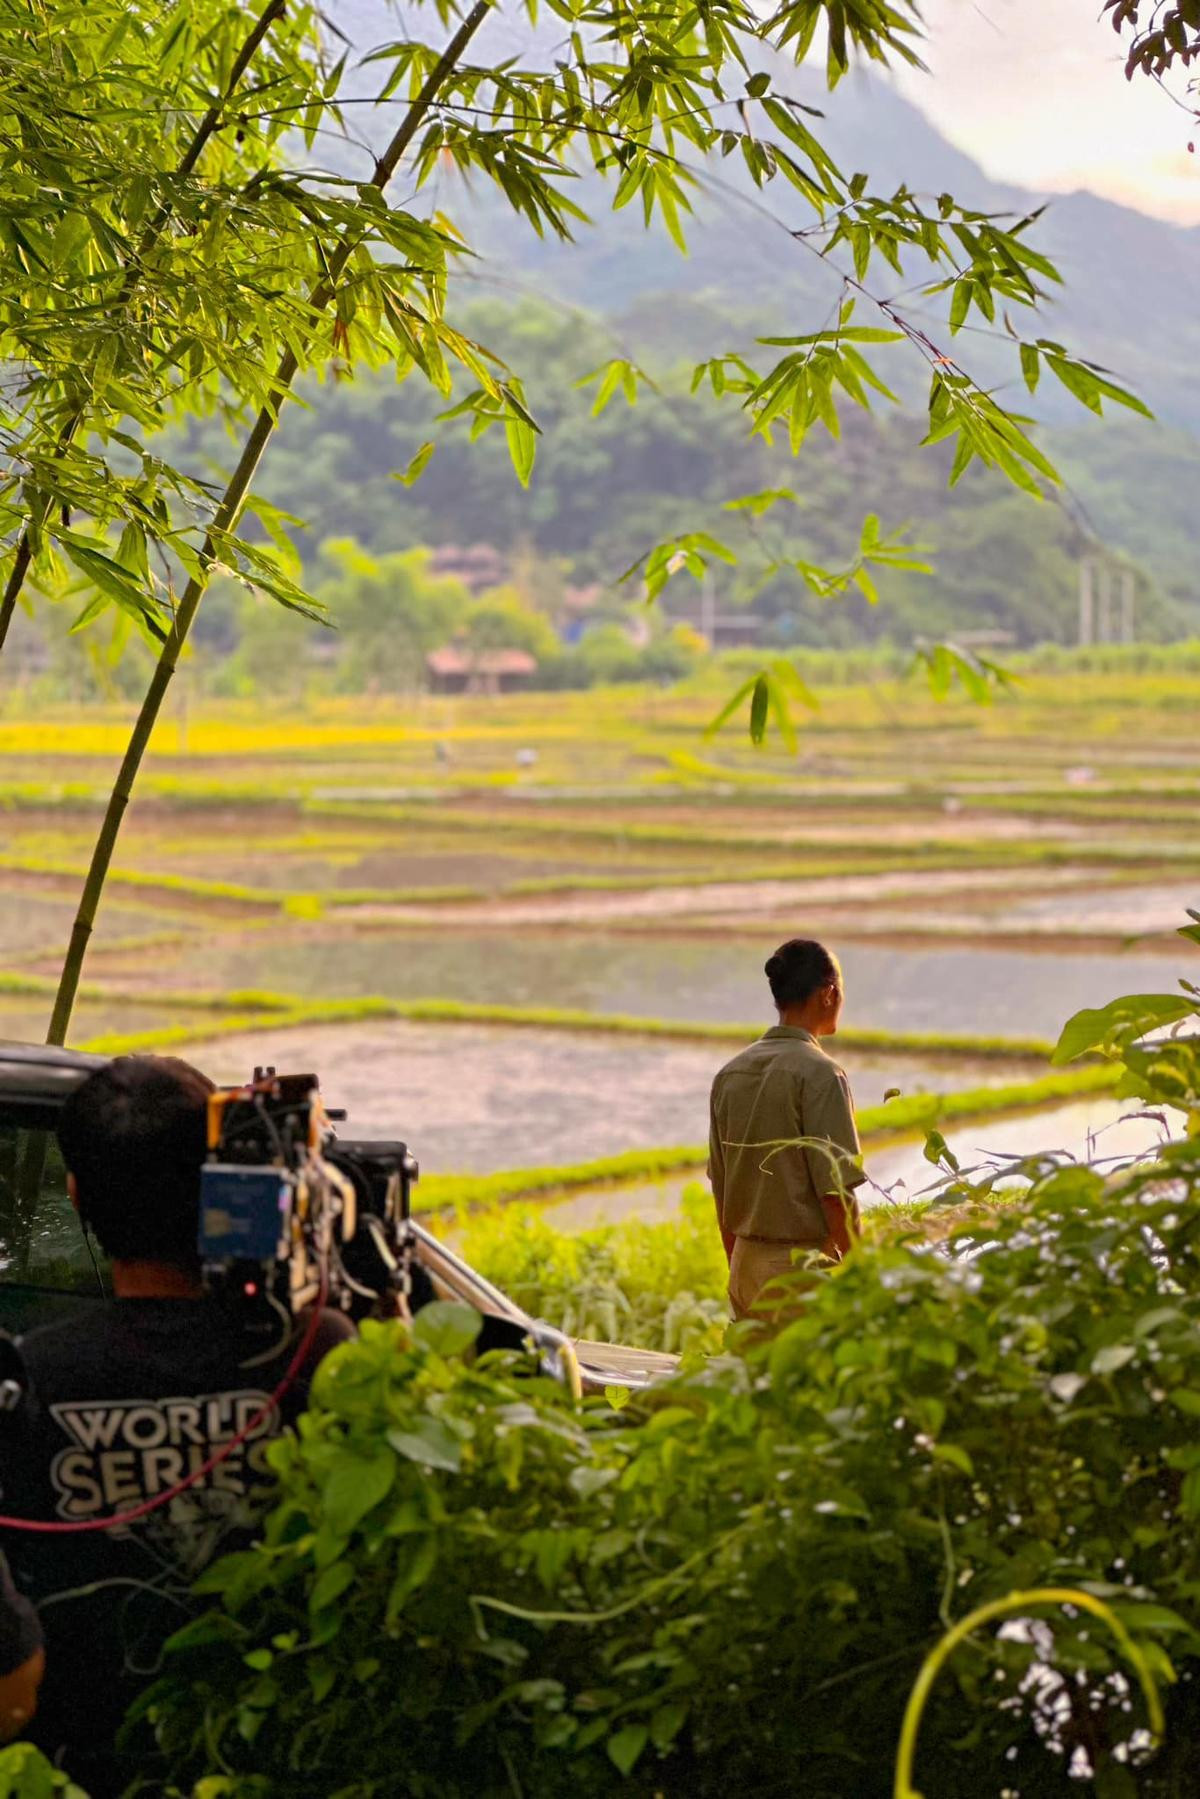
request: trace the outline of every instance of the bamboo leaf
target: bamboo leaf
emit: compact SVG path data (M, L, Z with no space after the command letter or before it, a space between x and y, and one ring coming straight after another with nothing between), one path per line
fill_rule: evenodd
M403 471L394 473L392 477L407 487L412 486L418 481L435 453L436 445L434 441L426 441L419 448Z
M705 728L703 736L706 740L714 736L720 728L739 708L743 702L757 687L757 677L752 676L739 686L716 715Z
M751 697L750 720L749 726L751 741L757 746L761 746L765 737L770 691L770 684L767 676L764 672L755 679Z

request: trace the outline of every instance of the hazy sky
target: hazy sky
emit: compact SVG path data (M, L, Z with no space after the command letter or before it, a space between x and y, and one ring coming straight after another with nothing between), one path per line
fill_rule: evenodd
M1200 224L1200 126L1153 82L1140 75L1127 84L1123 69L1123 43L1099 16L1100 0L922 0L928 35L925 55L932 77L910 74L900 77L901 90L921 107L944 134L983 165L989 175L1040 191L1067 191L1081 187L1183 224ZM1188 154L1188 141L1197 142L1196 154Z

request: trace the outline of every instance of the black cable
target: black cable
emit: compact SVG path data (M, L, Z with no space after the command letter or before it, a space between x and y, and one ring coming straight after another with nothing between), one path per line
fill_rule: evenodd
M101 1297L107 1297L106 1289L88 1229L81 1224L81 1229Z

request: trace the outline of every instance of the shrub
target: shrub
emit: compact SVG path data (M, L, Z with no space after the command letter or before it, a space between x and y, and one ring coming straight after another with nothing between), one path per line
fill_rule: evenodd
M1171 1692L1165 1748L1149 1755L1137 1685L1095 1620L1072 1606L971 1637L939 1679L920 1733L917 1779L937 1799L1076 1794L1090 1773L1100 1794L1179 1799L1193 1792L1200 1640L1200 1443L1200 1144L1190 1138L1113 1183L1085 1165L1037 1166L1026 1203L996 1212L986 1242L959 1237L948 1255L907 1240L868 1246L822 1283L778 1337L689 1368L644 1405L574 1409L562 1392L505 1359L462 1357L473 1324L455 1309L433 1308L413 1328L375 1327L323 1364L301 1432L272 1448L279 1490L260 1546L216 1565L203 1582L217 1609L176 1638L168 1675L144 1702L179 1787L210 1774L212 1795L436 1796L659 1794L672 1799L804 1793L805 1799L883 1799L889 1792L902 1710L921 1659L952 1621L1019 1588L1074 1586L1108 1599L1165 1681L1168 1645L1181 1677Z
M679 1219L651 1224L636 1220L577 1233L559 1231L532 1206L504 1206L463 1217L458 1246L470 1262L534 1317L544 1318L573 1337L614 1341L670 1353L711 1352L720 1347L728 1317L726 1294L728 1271L714 1217L711 1193L697 1181L685 1187Z
M0 1749L0 1799L87 1799L87 1794L64 1773L55 1767L32 1745L21 1742Z
M499 1204L461 1217L455 1245L474 1267L533 1315L577 1338L616 1342L672 1354L716 1353L722 1346L728 1319L728 1268L714 1220L712 1194L702 1182L684 1186L678 1218L652 1222L632 1220L573 1233L556 1228L536 1205ZM961 1201L949 1200L894 1202L875 1204L864 1214L864 1231L872 1241L903 1233L936 1243L955 1231L991 1218L997 1204L1016 1202L1001 1194L986 1208L969 1198Z

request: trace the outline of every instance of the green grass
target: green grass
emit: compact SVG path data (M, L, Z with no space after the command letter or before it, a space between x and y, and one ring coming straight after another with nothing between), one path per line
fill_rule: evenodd
M281 910L288 896L267 894L261 889L233 883L188 876L123 869L110 871L107 883L116 888L132 887L149 893L160 892L169 896L236 901L241 904ZM0 870L82 880L87 874L87 863L0 854Z
M203 1034L193 1025L175 1025L133 1033L104 1033L80 1043L72 1043L70 1047L87 1052L111 1056L172 1051L192 1044ZM223 1017L220 1031L213 1031L211 1035L240 1034L277 1024L278 1016L253 1012L244 1014L228 1014Z
M437 1175L422 1178L413 1192L414 1211L426 1211L484 1206L589 1187L647 1181L706 1166L708 1149L690 1145L631 1151L578 1163L497 1171L491 1174Z
M455 1246L476 1269L535 1317L545 1319L573 1337L625 1343L667 1353L718 1352L728 1320L728 1267L714 1219L712 1197L705 1183L689 1181L681 1191L679 1219L652 1221L634 1219L572 1231L560 1230L537 1204L492 1204L469 1211L454 1220ZM986 1203L922 1199L882 1202L863 1211L863 1235L867 1245L915 1235L931 1242L968 1227L983 1230L997 1213L1019 1202L1015 1196L1001 1194Z
M447 1024L485 1024L591 1033L615 1033L686 1042L709 1042L733 1045L748 1043L761 1034L763 1024L676 1020L571 1009L460 1002L435 998L408 1000L371 995L323 1000L264 990L242 989L216 993L177 992L153 993L87 982L80 989L81 999L214 1015L212 1022L177 1027L189 1031L193 1037L226 1034L236 1028L228 1018L270 1015L273 1024L349 1023L374 1019L394 1019ZM869 1053L898 1053L918 1056L961 1055L976 1059L1013 1060L1048 1060L1054 1047L1047 1039L976 1036L960 1033L896 1032L851 1027L837 1034L838 1048ZM0 992L19 994L53 994L56 984L50 977L0 973Z
M471 1264L534 1317L546 1319L572 1337L624 1343L670 1353L717 1352L729 1317L725 1294L729 1273L706 1187L690 1182L682 1195L680 1223L631 1221L577 1232L559 1231L537 1206L494 1206L472 1212L456 1222L456 1247Z

